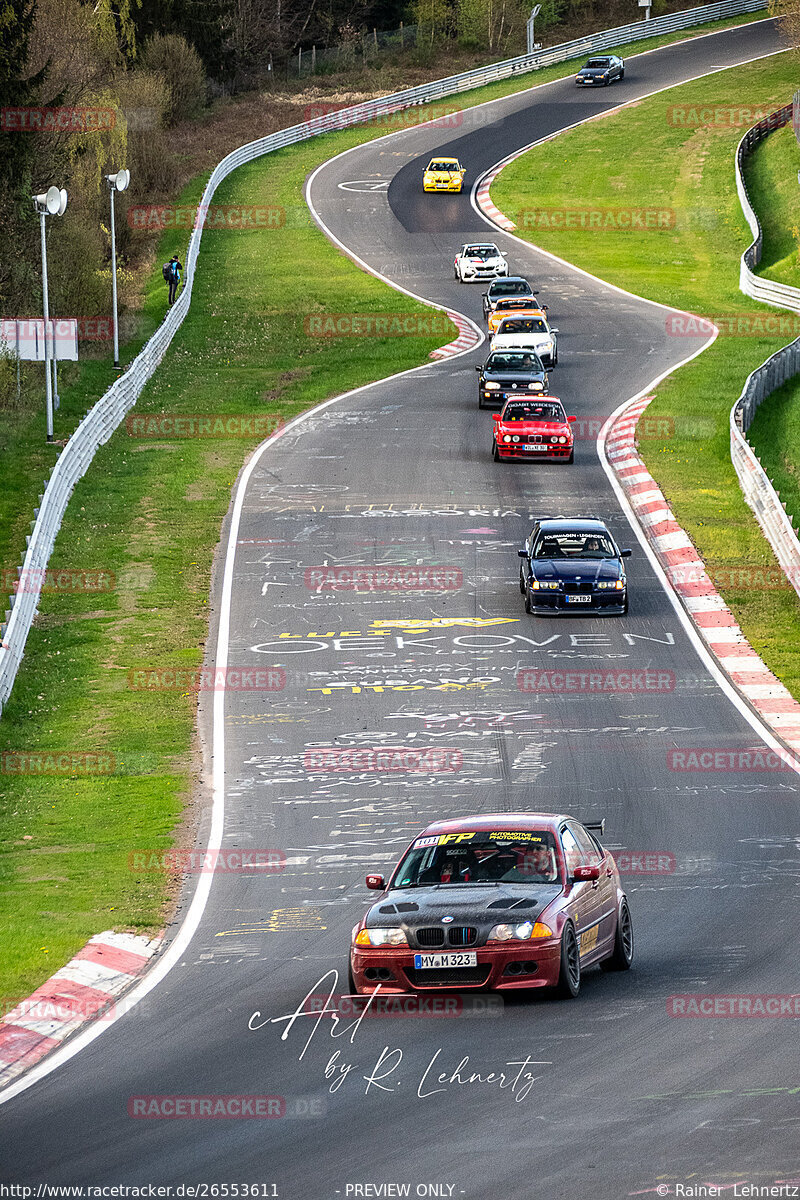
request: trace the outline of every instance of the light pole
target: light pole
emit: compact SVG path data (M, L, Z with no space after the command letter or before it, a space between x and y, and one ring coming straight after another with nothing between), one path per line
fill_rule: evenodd
M113 324L114 356L114 366L119 367L118 313L115 229L115 195L117 191L121 192L127 189L130 177L127 169L122 169L105 177L109 186L111 215L112 268Z
M53 442L53 389L50 371L50 342L49 303L46 246L46 237L45 216L50 215L62 215L66 209L68 199L66 190L52 185L46 193L39 194L33 197L35 209L40 218L43 289L44 338L46 378L46 438L48 442ZM56 349L53 345L54 358Z
M527 23L527 40L528 42L527 51L529 55L534 53L535 47L534 22L541 10L541 4L537 4L533 9Z

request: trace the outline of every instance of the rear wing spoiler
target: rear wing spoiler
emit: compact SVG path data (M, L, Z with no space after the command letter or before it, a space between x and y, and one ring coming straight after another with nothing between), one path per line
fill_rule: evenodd
M583 822L586 829L593 833L599 834L600 836L604 836L605 819L603 819L598 822Z

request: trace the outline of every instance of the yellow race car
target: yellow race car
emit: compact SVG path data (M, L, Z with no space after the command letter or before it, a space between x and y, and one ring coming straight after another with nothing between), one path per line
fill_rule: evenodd
M423 191L428 192L462 192L465 170L456 158L434 158L429 163L423 174Z

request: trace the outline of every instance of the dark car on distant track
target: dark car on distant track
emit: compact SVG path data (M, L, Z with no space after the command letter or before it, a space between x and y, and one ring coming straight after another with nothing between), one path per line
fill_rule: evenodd
M521 350L493 351L483 364L474 368L479 375L478 386L478 408L499 406L508 399L527 394L541 394L549 391L549 379L545 368L535 350Z
M605 56L595 56L589 59L576 75L576 83L580 86L606 86L618 79L624 79L625 69L624 60L614 54Z
M494 280L482 298L484 319L488 319L489 314L499 300L514 297L528 297L532 298L538 295L538 290L534 290L526 279L518 276L507 276Z
M615 860L598 840L604 823L586 825L566 815L526 812L481 815L434 822L412 840L387 884L381 874L367 875L367 886L382 893L352 932L349 979L351 993L390 995L427 990L554 988L563 998L577 997L584 969L595 964L606 970L628 970L634 950L631 916Z
M525 609L528 614L550 615L572 613L622 615L628 612L627 580L622 560L632 555L630 549L619 549L605 523L595 518L559 518L538 520L519 552L521 562L519 580L520 590L525 598Z

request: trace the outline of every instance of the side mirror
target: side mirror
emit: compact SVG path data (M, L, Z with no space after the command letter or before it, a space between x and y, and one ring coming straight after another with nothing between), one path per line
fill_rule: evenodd
M559 333L559 329L555 327L551 327L550 332L553 334L557 334Z
M545 304L540 305L542 311L547 312L549 307Z
M474 369L476 369L474 370L479 373L483 370L481 365L476 365Z
M592 865L584 865L576 867L573 873L573 882L591 882L599 879L600 873L600 868L598 864Z
M368 874L366 877L366 885L368 889L375 890L383 890L385 887L385 881L383 876L378 874Z
M632 549L624 549L620 551L620 558L629 558L632 554Z
M529 555L526 547L518 550L518 557L525 559L529 559Z
M577 417L575 415L571 415L567 417L567 421L570 423L574 423L577 421Z
M498 422L501 420L501 414L496 412L491 415L493 416L492 417L493 421Z

